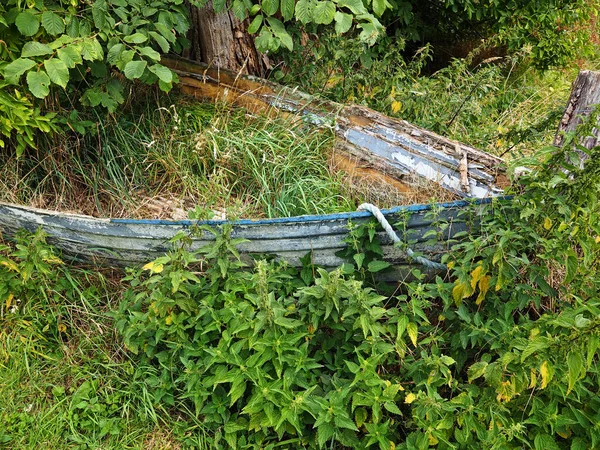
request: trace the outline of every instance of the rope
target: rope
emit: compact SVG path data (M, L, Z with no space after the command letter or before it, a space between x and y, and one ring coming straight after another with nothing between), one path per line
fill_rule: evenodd
M366 211L371 213L379 222L385 231L394 243L401 242L401 241L379 208L373 204L367 203L363 203L356 208L360 211ZM413 259L416 262L428 268L436 270L447 270L447 265L432 261L424 257L415 255L415 253L411 248L407 248L406 252L409 258Z

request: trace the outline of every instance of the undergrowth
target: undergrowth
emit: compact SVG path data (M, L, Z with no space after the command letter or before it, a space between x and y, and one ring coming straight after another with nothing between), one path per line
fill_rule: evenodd
M172 251L141 268L130 270L120 284L94 271L66 267L38 233L18 237L15 245L0 248L0 413L3 426L0 439L6 448L153 448L251 448L510 449L586 449L600 446L598 387L599 382L600 316L600 237L598 197L600 149L573 151L570 140L563 149L549 148L533 171L515 186L517 197L493 201L480 217L479 233L463 235L445 259L449 268L447 276L426 280L417 270L390 295L377 290L360 271L360 265L328 271L307 265L299 269L273 261L258 260L253 268L243 267L226 226L209 247L191 251L187 234L176 236ZM366 227L363 241L370 246L346 253L353 265L366 260L353 257L361 252L369 255L368 271L377 272L388 267L378 261L374 227ZM582 169L578 162L582 154L590 155Z
M231 218L248 217L279 217L353 210L363 198L344 182L344 174L330 168L329 160L332 141L332 133L306 126L301 122L285 118L250 114L247 110L219 105L177 100L170 102L163 97L163 107L152 103L143 103L121 114L83 118L79 116L74 123L85 135L68 134L56 136L38 144L38 150L33 150L18 158L10 152L3 152L0 173L0 195L2 200L50 209L59 209L106 217L187 218L187 211L198 206L208 214Z

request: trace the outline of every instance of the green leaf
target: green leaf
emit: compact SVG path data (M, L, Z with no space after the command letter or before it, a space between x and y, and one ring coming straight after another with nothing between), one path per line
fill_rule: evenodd
M21 57L27 57L48 55L52 54L53 50L47 45L36 41L26 42L23 48L21 53Z
M96 38L86 38L82 44L82 55L85 60L89 61L100 60L104 58L104 54L103 49L99 42L98 42Z
M534 446L535 450L560 450L560 448L553 437L547 434L537 434L534 440Z
M368 12L367 11L363 4L362 0L340 0L337 4L339 8L347 7L354 15L365 14Z
M124 69L124 73L127 78L131 80L139 78L142 76L147 65L146 61L131 61L126 64Z
M368 271L374 273L379 272L390 267L392 265L389 263L384 261L378 260L374 260L376 261L371 261L368 265Z
M353 255L353 258L356 263L358 269L361 269L366 255L365 253L357 253Z
M346 428L351 430L358 431L358 429L354 423L347 415L343 414L338 414L334 415L334 421L335 425L341 428Z
M49 93L50 80L47 74L43 70L38 72L34 71L28 72L27 77L27 81L29 89L34 96L41 99L46 97Z
M402 415L402 412L401 411L395 403L391 402L385 402L384 404L384 408L388 411L394 414L401 415Z
M382 15L389 6L392 6L385 0L373 0L373 10L378 17L381 17Z
M317 437L319 448L323 448L328 441L334 436L335 430L333 426L329 422L325 422L318 425L317 430Z
M480 361L471 365L468 370L468 382L470 383L474 380L479 378L485 374L486 369L488 365L488 363L484 361Z
M138 49L138 52L142 55L147 57L155 61L160 61L161 57L160 53L150 47L143 47Z
M232 384L232 385L231 389L229 393L230 401L230 406L234 406L233 405L244 393L246 389L246 382L241 379L239 381L236 377L236 379Z
M282 22L272 17L267 17L267 20L272 29L275 36L280 39L281 43L289 50L293 50L293 41Z
M335 14L336 10L334 3L330 1L318 1L315 7L313 14L314 22L318 24L322 24L327 25L331 23L334 19Z
M335 29L336 33L341 34L345 33L351 28L353 19L351 15L338 11L335 14Z
M311 0L300 0L296 3L295 10L295 15L296 19L300 21L301 23L306 24L312 21L313 9L313 4Z
M580 377L583 370L584 369L582 356L576 351L572 351L568 354L567 361L568 373L567 377L568 381L568 387L567 394L574 388L575 384Z
M36 64L33 60L24 58L19 58L4 67L3 72L4 77L10 82L17 82L19 77L28 70L34 67Z
M223 11L225 7L226 3L226 0L213 0L213 8L214 10L217 14Z
M159 45L163 53L167 53L170 49L170 45L168 41L162 36L159 34L155 32L151 31L150 33L149 31L149 36L153 38L155 42Z
M235 17L242 21L246 18L246 7L243 1L244 0L234 0L232 7Z
M138 44L146 42L148 40L147 36L141 33L137 32L124 38L124 41L128 43Z
M59 16L53 12L49 11L45 11L42 15L41 20L42 24L45 29L50 35L55 36L64 33L65 29L65 25L63 19Z
M48 60L44 61L44 66L49 77L52 82L64 88L66 88L69 78L69 73L68 68L62 60L55 58Z
M571 251L566 260L566 274L564 282L566 284L570 283L574 279L577 274L579 264L577 256Z
M176 37L170 28L159 22L158 22L154 24L159 33L168 41L172 43L176 43Z
M110 47L109 51L108 51L106 59L109 64L115 65L119 60L121 56L121 54L125 48L125 44L119 43Z
M397 335L396 340L400 340L404 334L409 323L409 317L405 315L401 315L398 320L397 327Z
M159 64L155 64L149 67L149 71L155 74L159 79L165 83L171 83L173 79L173 72L168 68Z
M295 0L281 0L281 12L283 19L287 21L292 19L294 15L295 5Z
M26 36L33 36L38 32L39 28L39 23L38 19L34 15L27 11L19 13L15 21L15 23L20 33Z
M253 34L257 32L262 24L263 19L263 15L257 15L252 21L249 26L248 29L248 33Z
M279 0L263 0L262 3L262 9L267 15L271 16L275 14L278 11L279 7Z

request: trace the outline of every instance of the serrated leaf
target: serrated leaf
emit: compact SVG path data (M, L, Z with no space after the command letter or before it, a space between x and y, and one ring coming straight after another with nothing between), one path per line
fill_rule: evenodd
M230 401L230 406L233 406L236 401L243 395L246 389L246 383L245 381L236 379L233 383L229 393Z
M262 24L263 19L263 15L257 15L252 21L249 26L248 29L248 33L253 34L257 32Z
M82 56L84 60L90 61L101 60L104 56L103 49L99 42L98 42L96 38L88 38L83 41L82 46Z
M246 7L243 0L234 0L232 7L235 17L242 21L246 18Z
M142 267L142 270L148 270L152 273L159 273L163 271L164 267L164 265L155 261L153 261L148 263Z
M358 253L353 255L353 258L356 264L358 269L361 269L366 255L365 253Z
M534 440L534 450L560 450L560 448L553 437L547 434L537 434Z
M418 328L416 323L412 322L408 323L408 324L406 328L407 334L408 334L411 341L416 348L417 343L418 333Z
M271 16L275 14L279 9L279 0L263 0L261 4L262 4L262 9L267 15Z
M355 414L355 420L356 426L360 428L366 422L368 415L368 414L365 408L360 407L356 409Z
M295 5L295 0L281 0L281 6L280 6L283 19L287 21L292 19L294 15Z
M311 0L299 0L295 6L295 15L296 19L300 21L301 23L306 24L312 21L313 3Z
M126 64L124 69L124 73L127 78L131 80L139 78L142 76L147 65L146 61L131 61Z
M388 411L394 414L401 415L402 415L402 412L401 411L395 403L391 402L385 402L384 404L384 408Z
M368 267L368 271L374 273L376 273L388 268L391 267L391 264L387 262L379 260L377 260L369 262Z
M161 57L160 53L150 47L143 47L138 49L138 52L142 55L147 57L155 61L160 61Z
M338 3L338 7L341 8L345 7L349 9L353 13L356 15L362 14L366 14L367 11L363 4L362 0L340 0Z
M155 32L151 31L150 33L149 31L149 36L153 38L154 40L159 46L163 52L163 53L167 53L170 49L170 45L168 41L162 36L159 34Z
M323 448L324 446L331 438L334 435L335 431L334 427L328 422L325 422L317 426L317 437L319 448Z
M158 22L154 24L159 33L168 41L171 43L175 43L176 41L176 37L173 33L170 28L159 22Z
M575 384L580 377L583 369L583 360L580 354L576 351L572 351L568 354L567 361L568 373L567 378L568 382L568 386L567 395L574 388Z
M482 277L479 281L479 293L476 300L476 305L480 305L482 303L486 296L489 289L489 282L491 278L489 275L487 275Z
M149 39L146 35L139 32L137 32L124 38L124 41L128 43L138 44L146 42Z
M465 283L457 281L455 285L452 290L452 296L454 301L457 306L459 306L464 298L468 295L466 294L467 290L467 286Z
M40 24L36 16L27 11L25 11L18 14L16 18L15 23L20 33L26 36L33 36L38 32Z
M48 76L53 83L65 88L68 82L69 78L69 73L68 68L62 60L55 58L48 60L44 61L44 66L48 75Z
M120 43L113 45L109 50L107 54L107 62L110 64L116 64L119 60L121 56L121 54L125 48L124 44Z
M480 361L471 365L468 370L468 382L470 383L474 380L479 378L485 374L486 369L488 365L488 363L484 361Z
M552 378L554 373L553 366L549 365L548 361L545 361L541 364L540 369L540 374L542 378L542 380L541 389L545 389Z
M405 332L409 322L409 318L405 315L401 315L398 320L397 327L397 340L400 340L404 334L404 332Z
M28 70L34 67L36 64L33 60L25 58L19 58L4 67L3 72L4 77L10 82L17 82L20 76Z
M344 415L340 414L336 414L335 416L334 414L334 421L335 425L341 428L346 428L351 430L358 431L358 429L352 420L348 417Z
M49 90L50 80L47 74L42 70L38 72L34 71L28 72L27 77L27 82L29 89L34 96L41 99L45 98L49 94Z
M50 35L55 36L64 33L65 29L65 25L63 19L52 11L45 11L42 15L41 20L42 24L45 29Z
M48 55L52 54L53 50L47 45L36 41L26 42L23 48L21 53L21 57L27 57Z
M315 23L320 24L329 25L334 19L336 10L334 2L329 1L318 1L315 6L313 12L313 18Z
M268 22L271 27L274 34L289 51L293 50L293 41L282 22L272 17L267 17Z
M352 25L353 17L349 14L344 13L339 11L335 12L335 29L336 33L341 34L346 33L350 29Z
M77 65L82 63L82 59L80 50L73 46L67 46L57 50L57 55L60 60L63 61L68 68L73 68Z
M567 256L566 263L566 273L564 281L565 285L566 284L570 283L575 277L577 275L579 263L578 264L578 259L576 255L571 253Z

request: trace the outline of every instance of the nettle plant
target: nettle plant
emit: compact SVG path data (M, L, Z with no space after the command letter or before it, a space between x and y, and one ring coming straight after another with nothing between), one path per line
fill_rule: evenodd
M190 28L183 0L158 0L150 2L139 0L52 1L32 0L27 2L9 0L0 4L0 76L0 98L3 104L10 102L22 102L30 95L38 99L45 99L48 106L62 95L79 98L84 105L105 107L113 113L124 100L124 80L140 80L148 84L156 83L167 92L177 80L174 73L160 63L162 53L180 50L185 43L184 35ZM37 111L33 116L15 113L0 125L0 131L7 139L16 138L17 152L22 152L26 145L33 146L32 138L22 139L17 136L25 125L45 131L51 131L40 123L40 116ZM25 100L32 110L32 101Z
M597 200L600 186L600 148L572 150L573 139L561 149L549 148L543 162L516 186L519 196L494 201L480 213L466 214L466 222L479 232L465 235L448 256L449 278L427 279L415 268L413 281L401 283L395 294L383 296L363 283L386 265L377 262L380 254L374 226L352 227L345 267L329 272L308 265L300 271L275 262L258 261L253 268L243 267L234 248L238 242L214 230L215 244L196 252L183 246L126 277L129 286L115 320L129 350L140 357L139 373L153 389L155 401L175 406L186 402L213 432L215 448L272 448L283 445L290 448L515 449L596 449L600 444L600 404L598 400L600 332L600 211ZM582 169L578 163L582 153L590 155Z

